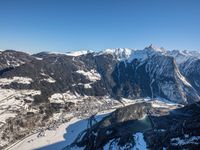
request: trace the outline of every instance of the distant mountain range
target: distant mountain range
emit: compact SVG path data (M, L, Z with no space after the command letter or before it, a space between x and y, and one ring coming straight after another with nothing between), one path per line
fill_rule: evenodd
M200 52L194 51L190 51L168 50L151 45L141 50L124 48L108 49L99 52L87 51L81 51L61 53L51 52L41 52L36 54L32 54L11 50L0 51L0 149L3 149L33 133L38 134L38 137L43 136L46 130L50 131L55 130L61 124L68 122L72 119L93 117L93 121L88 121L89 127L78 135L75 141L62 148L69 150L77 148L77 146L87 150L100 149L117 148L131 149L130 147L141 148L141 142L152 149L168 147L173 149L192 148L198 148L200 137L199 132L200 126L199 122L200 92ZM95 121L95 115L109 110L114 112L109 114L100 121ZM178 142L185 140L186 142L180 146ZM136 147L133 143L136 142Z
M21 52L9 50L3 51L0 54L0 78L11 78L17 76L31 78L32 82L28 85L13 83L8 85L4 85L3 88L26 89L33 89L41 91L41 95L34 98L36 102L48 101L48 99L53 93L70 91L73 94L77 93L81 95L96 96L103 96L108 95L116 99L125 98L142 98L149 97L153 98L160 97L175 102L185 104L195 102L200 100L200 81L199 77L200 73L200 53L192 51L180 51L178 50L168 51L163 48L158 48L152 45L141 50L129 49L108 49L99 52L83 51L63 53L43 52L37 54L31 55ZM51 79L56 82L48 82Z

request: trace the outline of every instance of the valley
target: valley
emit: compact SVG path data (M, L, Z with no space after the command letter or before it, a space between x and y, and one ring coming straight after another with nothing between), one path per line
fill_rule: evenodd
M35 54L29 54L12 50L8 50L0 52L0 119L0 149L18 150L23 149L63 149L67 150L80 149L90 150L93 149L145 149L186 148L190 147L195 148L199 146L199 104L200 98L199 87L199 78L200 72L199 68L200 56L198 52L174 50L170 51L151 45L141 50L121 48L115 49L108 49L98 52L86 51L62 53L54 53L42 52ZM140 148L142 142L144 147Z

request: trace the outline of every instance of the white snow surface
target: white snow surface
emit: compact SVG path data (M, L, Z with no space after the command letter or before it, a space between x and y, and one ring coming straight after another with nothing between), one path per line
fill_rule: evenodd
M139 150L137 149L142 150L147 150L147 145L144 139L144 137L143 133L137 132L139 133L137 133L133 135L135 140L135 145L133 149L134 150Z
M106 54L110 54L112 55L120 61L125 61L130 62L135 59L142 61L143 61L150 57L154 55L161 55L172 56L175 60L178 65L185 62L189 59L200 59L200 53L197 51L178 50L167 50L162 47L159 47L151 44L151 45L143 49L138 49L124 48L120 48L106 49L96 54L99 55Z
M21 77L15 76L11 78L0 78L0 86L8 85L14 82L16 82L22 84L32 84L30 83L34 81L30 78L26 77Z
M59 124L56 128L50 129L45 129L43 135L45 136L42 136L38 137L38 133L36 134L31 135L25 138L21 141L14 144L9 147L8 148L8 149L15 150L19 150L23 149L27 150L36 149L47 150L45 149L54 150L61 149L66 146L72 143L79 133L84 130L87 126L88 124L87 119L89 116L84 117L85 114L82 113L84 112L77 113L73 111L72 110L70 114L65 114L64 116L71 119L68 122ZM86 109L84 110L92 109L95 113L96 106L102 106L100 111L96 111L99 113L95 116L97 116L97 120L99 120L106 115L107 115L112 112L117 108L132 104L139 102L146 101L147 101L151 103L153 102L147 98L148 99L140 99L136 100L122 99L123 105L117 101L114 101L108 97L104 97L103 99L98 99L92 100L95 98L85 96L81 96L77 94L75 95L68 91L65 93L57 93L53 94L50 98L50 102L52 102L63 103L67 101L71 101L77 103L76 105L81 105L80 110L79 108L80 111ZM136 144L134 148L142 149L142 150L146 148L146 144L144 140L143 135L142 133L137 133L133 135L136 141ZM56 120L61 119L63 115L60 113L56 113L55 115L54 113L52 120ZM87 107L88 103L93 106L91 108ZM73 147L73 149L82 149L84 148ZM169 104L169 107L174 105L173 104ZM77 117L81 114L83 117ZM90 114L90 110L86 113ZM108 109L104 106L109 106ZM164 102L159 102L163 103L164 106ZM76 106L74 109L76 110ZM87 99L87 101L84 100ZM85 108L83 107L86 106Z
M10 118L11 117L15 117L17 114L18 110L24 109L30 111L34 111L29 109L29 105L25 103L24 99L28 100L33 101L33 98L31 98L35 95L38 95L42 93L40 91L32 90L23 90L5 89L0 89L0 118L1 118L0 122L0 126L3 124L1 123L5 123L6 119Z
M79 56L87 54L89 51L85 50L81 50L83 51L74 51L66 53L66 55L71 56Z
M194 144L199 144L198 140L199 141L200 140L200 136L194 136L190 137L186 136L184 137L186 138L182 139L179 137L171 139L171 144L175 146L181 145Z
M149 57L156 54L156 55L160 55L160 54L168 56L171 56L175 58L176 62L178 65L185 62L189 59L193 58L198 59L200 59L200 53L197 51L178 50L167 50L162 47L159 47L151 44L151 45L143 49L122 48L112 48L106 49L96 53L93 54L95 55L99 55L108 54L112 55L120 61L126 61L130 62L135 59L142 61L146 60ZM90 53L94 52L90 50L81 50L79 51L72 51L64 53L58 52L49 52L49 54L59 54L71 56L76 57Z
M93 87L91 85L93 82L90 83L84 83L86 84L82 83L74 84L71 86L84 86L84 88L89 89Z
M180 50L175 50L171 51L168 51L168 55L174 57L176 61L177 64L180 64L185 62L189 59L193 59L191 58L196 59L200 59L200 53L195 51Z
M180 104L171 102L163 99L157 99L159 100L156 99L151 101L150 100L152 107L157 108L172 108L174 106L180 106L178 105L182 106Z
M133 135L135 141L135 145L130 149L129 147L130 150L147 150L147 145L144 139L143 133L139 132L138 132L134 134ZM119 139L115 140L111 140L104 146L104 150L126 150L128 145L126 145L123 147L121 147L118 145ZM131 146L133 143L130 143Z
M55 83L57 81L55 80L51 77L47 78L42 79L42 81L45 81L51 83Z
M79 50L81 51L76 51L62 52L46 52L49 54L64 55L71 56L75 57L83 55L94 52L90 50Z
M50 104L51 103L59 103L64 104L66 102L71 102L75 103L81 101L82 101L83 98L88 97L86 96L84 97L85 96L80 96L80 95L76 93L74 94L69 91L64 92L66 93L55 93L49 97Z
M134 50L133 49L125 48L117 48L115 49L106 49L100 52L98 55L106 54L110 54L115 56L115 58L116 56L118 60L123 60L128 59Z
M89 71L79 70L76 71L76 72L83 75L89 80L92 82L94 82L98 80L101 80L101 76L100 75L96 70L93 69Z
M149 57L155 54L166 54L166 50L164 48L160 48L156 46L152 45L149 45L151 46L145 48L145 49L140 50L138 49L122 48L110 49L106 49L98 53L98 55L109 54L113 55L115 57L120 61L126 61L130 62L135 59L142 61L146 60Z
M67 130L67 129L70 125L75 123L79 121L77 118L74 118L68 122L61 125L57 128L54 130L46 130L45 132L45 136L39 137L38 138L38 133L32 135L26 138L10 148L8 147L11 150L20 150L24 149L25 150L42 149L55 150L59 150L66 146L65 140L69 140L67 141L70 142L72 141L74 136L75 136L75 133L71 135L73 135L72 139L64 139L67 137L65 137L67 133L69 134L74 131L72 130ZM84 122L81 127L81 125L80 125L76 132L81 131L84 127Z
M51 83L55 83L57 81L50 76L46 74L42 71L42 73L40 73L44 78L41 80L44 81Z
M89 89L87 88L92 88L90 84L84 84L84 88Z
M115 108L123 107L122 103L113 100L108 97L106 97L98 99L94 99L94 97L89 98L91 97L76 95L71 94L73 93L68 92L64 93L56 93L50 97L58 100L54 102L58 102L60 97L62 100L64 96L67 99L64 101L70 101L74 102L75 100L76 105L81 105L81 107L77 110L81 112L74 112L77 111L76 107L72 108L71 114L66 115L66 113L64 116L60 113L58 113L54 114L52 120L56 120L61 119L62 121L62 116L66 117L72 118L69 122L65 123L61 123L58 127L59 128L53 128L56 130L48 130L50 129L45 130L45 131L43 135L45 135L38 138L37 135L39 134L34 134L27 137L23 140L14 144L7 148L14 150L18 150L25 149L27 150L40 148L38 149L56 149L54 150L60 149L66 146L72 142L79 132L80 132L84 129L85 129L87 122L87 118L91 115L89 114L98 113L96 119L100 121L102 117L103 117L117 109ZM132 101L126 103L131 104L135 103L136 102ZM102 108L97 109L99 105ZM87 106L89 105L87 104L91 105L93 106ZM74 150L76 148L74 147L73 147ZM81 148L75 147L79 149ZM89 111L91 110L92 112Z
M43 58L37 57L33 57L38 60L43 60Z
M38 137L38 133L28 136L28 137L14 145L12 145L6 149L15 150L23 150L21 149L28 150L38 149L43 150L60 150L65 147L69 145L74 141L81 131L85 130L86 129L88 124L88 120L86 119L81 120L75 117L76 118L72 118L69 122L61 124L59 127L54 130L47 130L43 131L45 132L44 136ZM97 115L96 118L99 121L108 114L106 114L105 112L105 114ZM73 147L73 150L76 149L82 149L84 148Z

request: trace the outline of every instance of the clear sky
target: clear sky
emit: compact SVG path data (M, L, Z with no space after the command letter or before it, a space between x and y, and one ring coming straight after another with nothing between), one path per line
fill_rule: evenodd
M64 51L86 49L95 50L99 50L107 48L116 48L121 47L142 49L152 43L158 46L162 46L168 49L177 49L200 50L200 0L0 0L0 49L9 49L26 50L30 52L47 51Z

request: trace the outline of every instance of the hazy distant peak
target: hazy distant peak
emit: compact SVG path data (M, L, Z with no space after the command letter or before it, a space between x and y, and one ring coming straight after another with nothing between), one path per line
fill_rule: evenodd
M166 52L166 49L162 47L160 47L156 46L152 44L147 47L144 48L147 50L149 50L159 52Z

